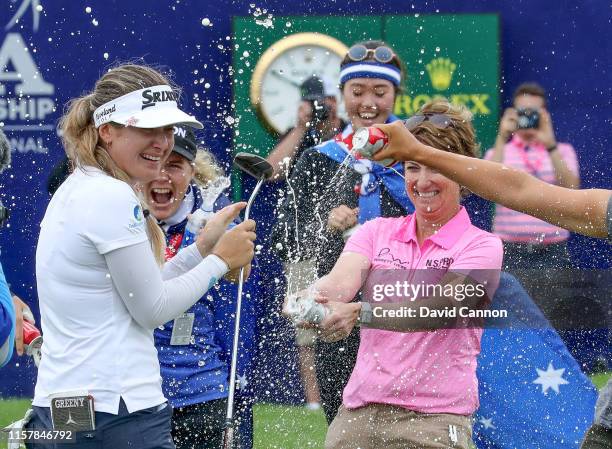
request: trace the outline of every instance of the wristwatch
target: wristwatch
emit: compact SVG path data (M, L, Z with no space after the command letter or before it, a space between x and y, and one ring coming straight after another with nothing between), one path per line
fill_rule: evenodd
M367 325L371 323L373 318L373 314L371 304L368 302L361 302L361 307L359 320L360 324L365 325L363 324Z
M553 146L552 144L551 146L546 148L547 152L550 153L551 153L557 149L557 145L556 142Z

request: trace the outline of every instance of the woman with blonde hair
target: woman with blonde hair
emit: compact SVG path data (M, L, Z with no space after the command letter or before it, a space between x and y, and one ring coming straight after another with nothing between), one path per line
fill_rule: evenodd
M75 169L53 196L43 219L36 254L36 271L44 340L33 405L33 413L25 429L34 431L55 430L74 437L79 447L103 447L174 448L170 433L171 410L162 392L159 365L153 339L153 329L180 315L192 305L229 270L248 264L253 257L254 221L248 221L225 233L226 227L245 204L238 204L225 209L207 224L207 232L177 258L162 266L164 243L163 234L139 198L139 190L158 175L174 144L173 125L178 124L201 128L200 122L180 110L177 103L180 94L166 77L150 67L129 64L110 69L98 80L92 92L73 100L61 120L62 139Z
M154 333L163 382L162 388L170 403L174 407L172 419L172 435L178 449L190 449L217 448L221 446L224 425L230 367L229 360L232 333L231 316L235 310L231 299L237 297L234 284L222 280L216 288L210 290L182 315L156 329ZM175 126L175 145L159 176L147 185L144 190L151 212L164 232L167 244L165 257L168 262L183 252L189 235L186 231L190 215L201 209L212 213L230 203L223 191L230 183L210 152L198 146L195 134L192 130L183 126ZM243 401L238 408L240 447L245 449L251 446L251 406ZM239 377L248 376L248 365L242 352L237 372ZM248 325L248 320L242 320L241 336L254 331ZM252 279L244 285L248 293L253 289L254 284ZM251 300L243 306L243 313L249 314ZM234 273L230 278L236 278L238 273ZM245 298L254 297L246 293Z

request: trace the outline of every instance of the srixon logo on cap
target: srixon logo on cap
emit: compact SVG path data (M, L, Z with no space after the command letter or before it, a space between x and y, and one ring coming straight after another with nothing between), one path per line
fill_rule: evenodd
M153 106L157 103L160 102L172 101L177 102L178 100L178 94L172 91L165 90L161 91L152 91L151 89L147 89L142 92L143 101L142 104L142 109Z

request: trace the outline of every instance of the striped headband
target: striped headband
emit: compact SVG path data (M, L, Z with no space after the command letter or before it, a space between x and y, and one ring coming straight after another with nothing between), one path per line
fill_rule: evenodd
M387 64L371 61L365 62L361 61L347 64L343 66L340 72L340 85L342 85L351 79L358 78L377 78L384 79L391 82L396 86L400 86L401 76L401 72L397 67L391 64Z

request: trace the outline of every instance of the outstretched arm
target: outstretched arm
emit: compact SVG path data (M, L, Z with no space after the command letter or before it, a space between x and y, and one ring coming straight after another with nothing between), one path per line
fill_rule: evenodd
M399 120L391 125L377 125L389 138L389 145L374 156L376 160L391 158L395 160L411 160L421 163L437 170L483 198L499 203L507 207L536 217L574 232L593 237L607 238L607 205L612 191L602 189L574 190L546 183L522 171L494 162L464 156L436 149L420 143Z

